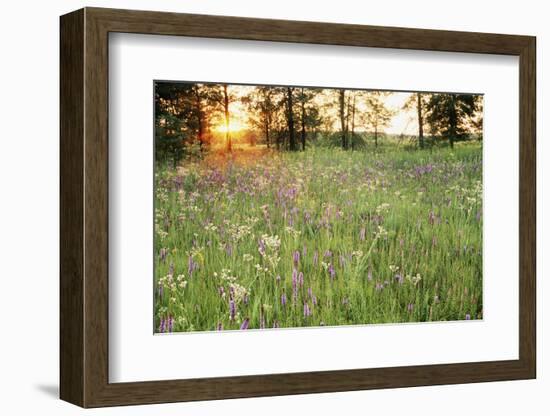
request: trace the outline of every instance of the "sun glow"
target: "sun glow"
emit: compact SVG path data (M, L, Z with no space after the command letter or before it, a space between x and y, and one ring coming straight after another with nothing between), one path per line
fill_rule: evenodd
M228 128L224 122L220 124L215 127L215 131L219 132L220 133L226 133L227 131L232 132L236 132L244 130L248 128L248 126L245 122L238 119L231 119Z

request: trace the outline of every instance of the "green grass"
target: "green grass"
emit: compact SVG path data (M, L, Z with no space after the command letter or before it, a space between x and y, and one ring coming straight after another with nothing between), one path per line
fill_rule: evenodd
M467 144L450 149L440 148L433 151L407 151L396 148L377 153L312 147L305 152L272 153L261 150L236 151L231 157L215 153L200 161L183 161L176 170L168 164L157 166L155 212L155 331L168 330L170 320L173 331L197 331L240 328L243 320L249 318L249 328L294 327L455 320L482 318L482 153L480 144ZM297 278L303 272L303 287L298 280L293 290L293 270ZM231 320L230 297L236 305L236 315ZM293 259L295 251L301 253L298 262ZM281 303L283 292L287 298L286 306ZM281 245L273 244L276 235Z

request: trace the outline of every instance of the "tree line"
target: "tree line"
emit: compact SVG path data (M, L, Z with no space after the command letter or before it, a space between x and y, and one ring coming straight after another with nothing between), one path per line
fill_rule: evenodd
M390 124L397 110L388 107L385 100L392 92L339 89L269 86L242 87L224 84L175 83L159 82L155 84L155 128L157 157L179 159L194 146L198 152L205 152L221 133L226 152L233 151L232 108L237 101L245 109L250 130L256 132L268 148L291 151L304 150L317 136L331 137L343 150L354 150L366 131L371 134L375 148L379 146L379 137ZM418 122L417 145L420 149L426 147L426 127L431 137L444 137L452 148L457 141L469 138L474 130L481 138L482 122L482 96L472 94L432 93L416 92L410 95L401 110L414 112ZM222 132L214 130L216 126L223 126Z

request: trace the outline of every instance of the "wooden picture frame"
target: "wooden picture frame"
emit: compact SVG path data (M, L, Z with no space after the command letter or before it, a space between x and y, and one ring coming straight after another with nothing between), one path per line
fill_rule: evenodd
M93 407L328 392L536 378L536 275L536 168L535 130L536 124L536 42L535 37L336 24L92 8L86 8L62 16L60 22L60 103L61 164L60 169L60 395L62 399L83 407ZM519 359L515 360L298 373L123 383L108 383L108 171L108 36L111 32L286 42L510 55L519 56L519 160L520 166L519 191Z

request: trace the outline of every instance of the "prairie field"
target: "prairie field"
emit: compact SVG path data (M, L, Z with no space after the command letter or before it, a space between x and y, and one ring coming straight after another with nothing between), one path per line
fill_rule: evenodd
M231 152L213 151L201 158L187 158L176 164L157 162L155 177L155 332L173 332L308 327L482 319L482 144L476 141L449 147L435 147L430 151L410 151L397 146L374 152L342 150L336 147L310 147L300 152L277 152L262 146L236 148Z

